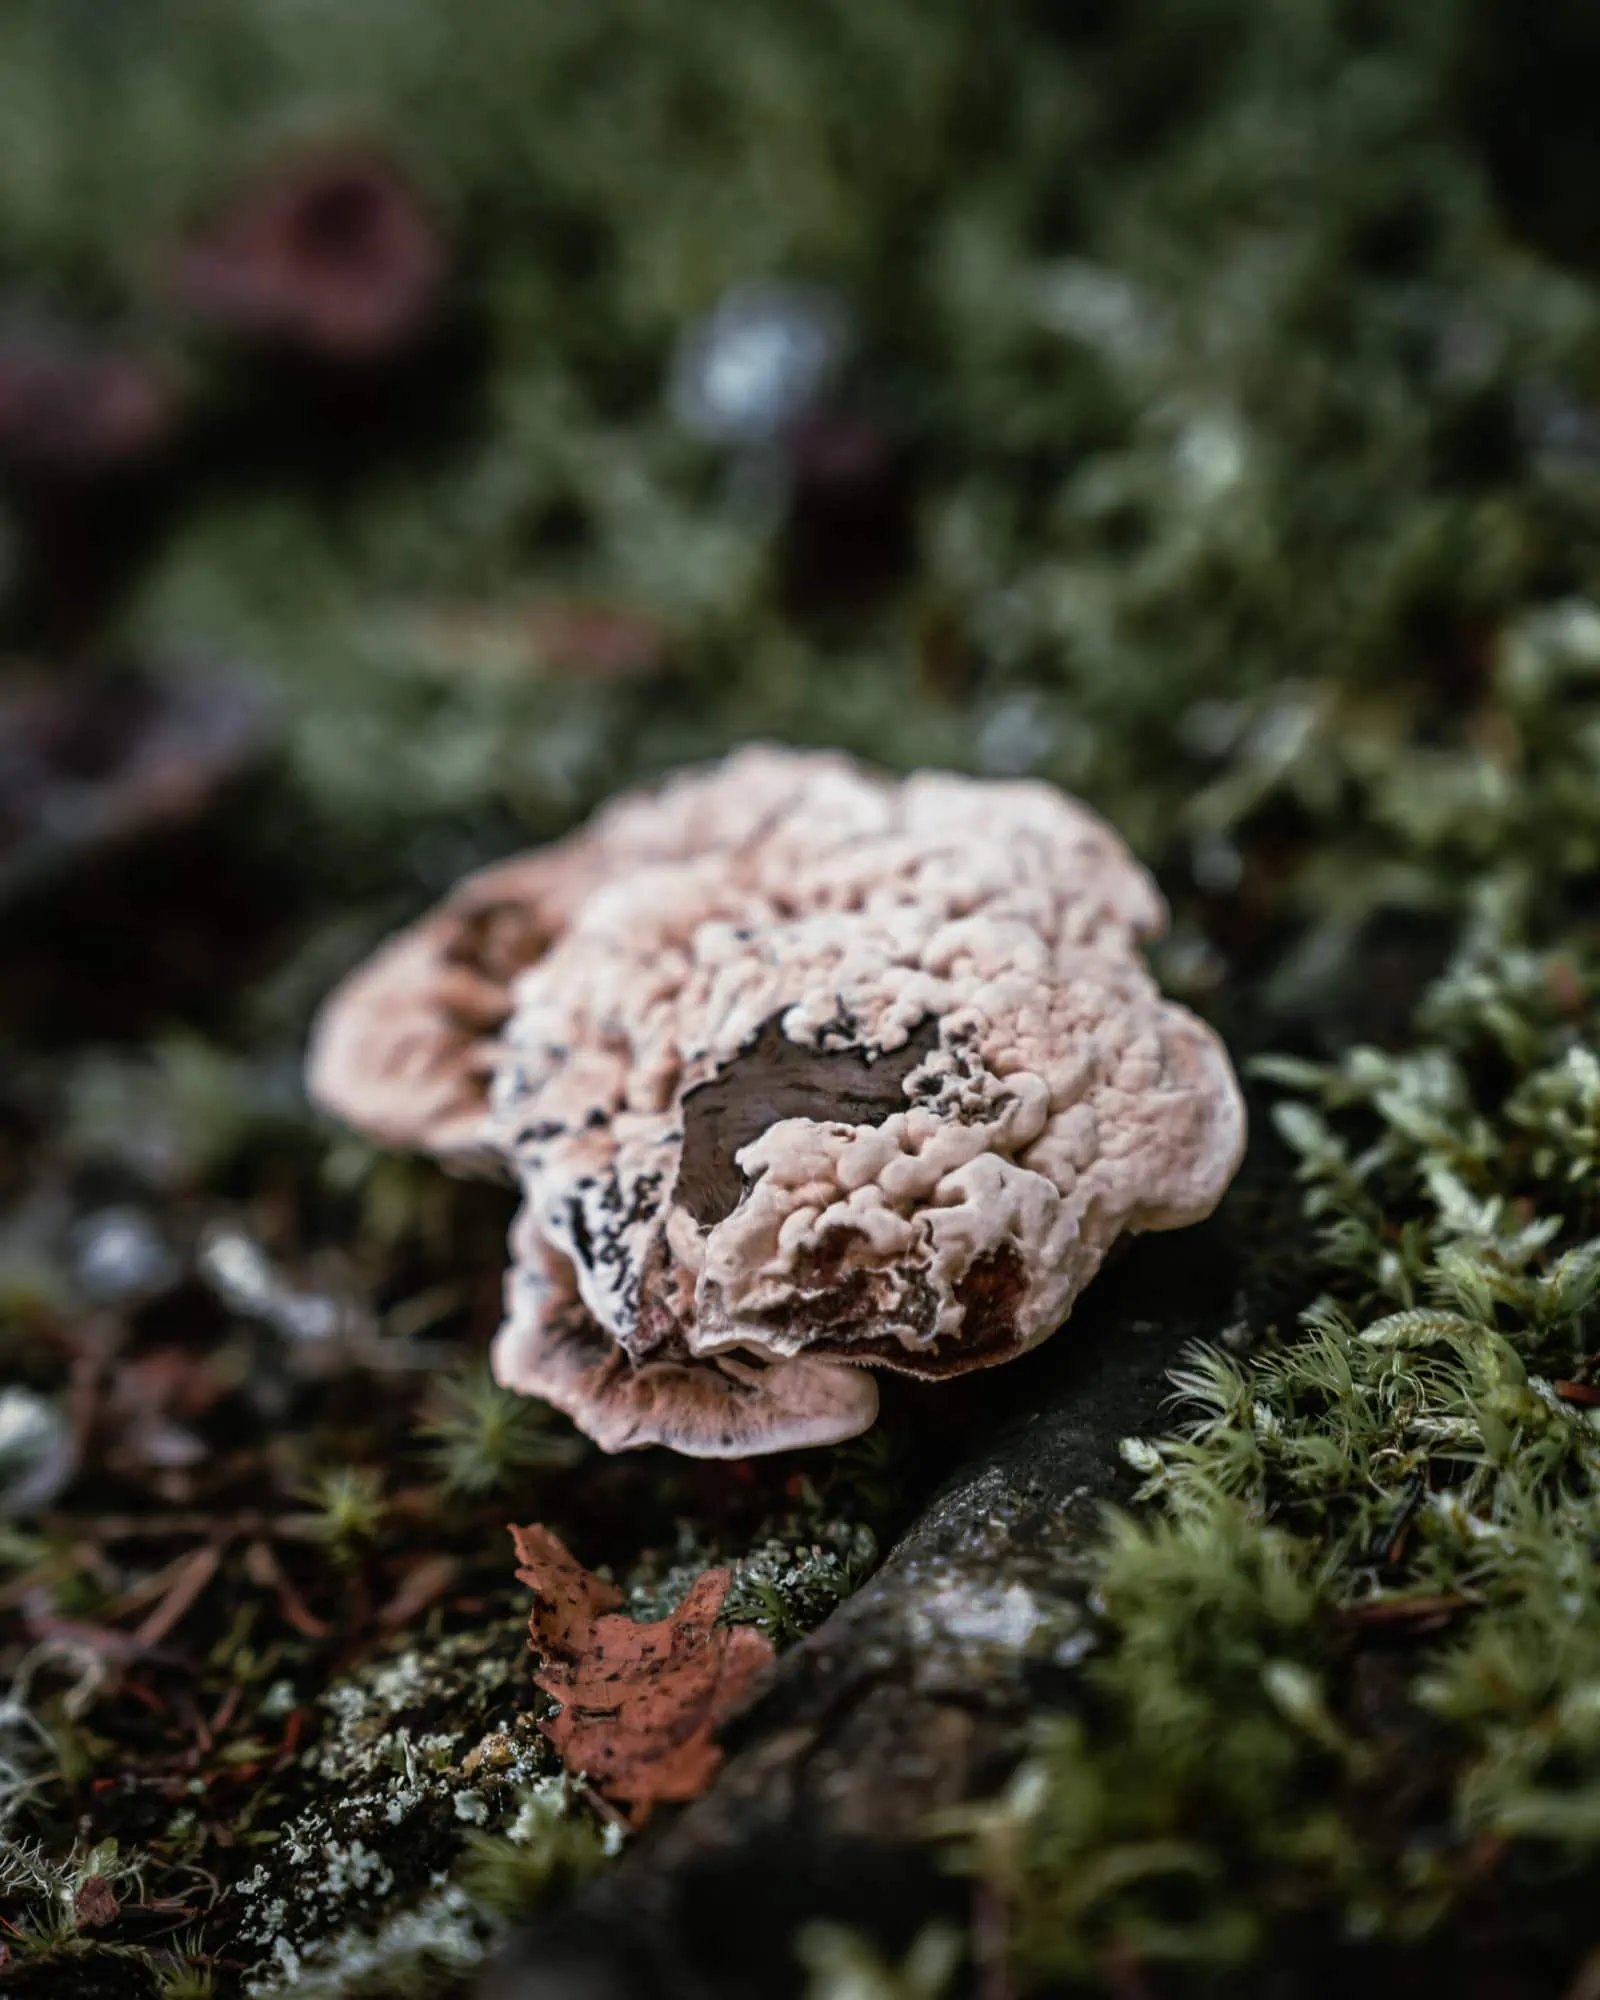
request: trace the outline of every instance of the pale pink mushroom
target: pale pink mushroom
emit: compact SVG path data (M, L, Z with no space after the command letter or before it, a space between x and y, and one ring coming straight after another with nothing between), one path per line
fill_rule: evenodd
M1225 1052L1204 1024L1159 996L1139 952L1165 916L1151 881L1104 822L1051 788L922 773L896 785L835 756L751 749L649 797L624 800L566 845L478 878L335 996L319 1036L312 1081L322 1099L383 1137L504 1160L524 1190L494 1367L502 1382L556 1402L610 1450L659 1440L698 1455L734 1455L850 1436L872 1422L877 1396L864 1364L935 1378L1009 1359L1052 1333L1122 1233L1179 1226L1210 1213L1239 1162L1244 1112ZM442 968L483 895L527 913L517 948L460 994Z
M471 874L436 908L388 942L346 979L323 1006L313 1031L307 1071L310 1095L327 1110L384 1144L426 1152L461 1166L493 1166L500 1158L486 1128L489 1081L501 1053L498 1032L510 1011L512 982L561 936L590 893L608 879L639 865L697 854L756 837L766 814L786 807L805 781L802 768L786 769L769 795L724 801L715 782L695 773L618 799L568 839Z

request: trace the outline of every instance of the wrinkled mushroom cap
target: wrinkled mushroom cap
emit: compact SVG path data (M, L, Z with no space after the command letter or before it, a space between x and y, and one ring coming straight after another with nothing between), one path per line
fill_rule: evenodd
M847 1437L871 1423L877 1400L863 1363L935 1378L1009 1359L1053 1332L1121 1233L1187 1224L1211 1211L1238 1163L1245 1129L1227 1055L1207 1028L1156 991L1138 949L1165 918L1152 882L1102 821L1049 787L922 774L895 785L836 757L756 749L606 813L571 843L479 878L357 976L326 1014L312 1071L319 1096L378 1135L508 1162L525 1193L494 1366L503 1382L553 1400L610 1450L657 1440L700 1455L732 1455ZM509 888L532 941L458 991L460 940L481 895L503 899Z
M309 1095L326 1110L384 1144L434 1155L456 1166L492 1168L500 1157L487 1125L489 1081L502 1052L497 1033L512 1008L511 983L563 934L589 895L607 880L644 865L703 854L756 837L766 816L787 809L807 782L806 759L776 758L769 789L751 786L729 799L716 778L694 773L618 799L565 841L471 874L434 910L391 940L347 978L323 1005L313 1029L307 1067Z
M389 942L345 980L321 1010L312 1035L307 1071L310 1095L326 1109L385 1144L427 1152L458 1165L490 1165L494 1160L485 1129L489 1082L498 1054L497 1033L509 1012L511 981L519 971L537 962L600 875L581 840L469 876L436 910Z

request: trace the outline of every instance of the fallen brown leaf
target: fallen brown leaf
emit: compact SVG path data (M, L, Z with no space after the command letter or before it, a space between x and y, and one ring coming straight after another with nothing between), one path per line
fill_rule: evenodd
M76 1893L74 1905L75 1922L78 1928L98 1928L113 1922L119 1913L119 1901L106 1881L100 1874L90 1874L82 1881Z
M654 1803L690 1801L706 1790L722 1759L713 1733L776 1656L769 1640L751 1627L718 1627L716 1621L732 1577L722 1567L703 1572L677 1610L664 1620L642 1624L618 1613L622 1593L583 1568L550 1531L538 1525L511 1529L520 1565L517 1575L534 1593L530 1641L546 1662L534 1683L560 1703L560 1712L540 1725L570 1771L584 1773L601 1797L631 1806L634 1824L642 1824Z

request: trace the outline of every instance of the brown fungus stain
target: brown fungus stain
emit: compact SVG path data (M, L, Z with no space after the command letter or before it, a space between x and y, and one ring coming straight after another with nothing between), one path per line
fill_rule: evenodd
M441 955L447 964L470 971L504 986L542 957L554 938L551 927L541 924L534 911L515 898L504 897L471 905L461 912L456 933L444 947ZM510 1009L510 993L506 997L506 1012Z
M846 1278L818 1315L820 1339L807 1351L820 1356L832 1352L852 1362L870 1363L931 1382L1008 1361L1022 1349L1016 1318L1028 1290L1027 1268L1018 1247L1006 1241L975 1261L954 1287L954 1298L965 1309L959 1330L941 1342L923 1345L873 1331L884 1315L869 1308L865 1282L853 1299L851 1278ZM902 1300L898 1309L903 1315L907 1302L924 1305L923 1327L930 1322L937 1301L930 1290L919 1303L912 1288L910 1301ZM839 1325L832 1348L828 1338L836 1323L851 1320L854 1306L853 1325ZM869 1273L856 1272L853 1278L869 1282Z
M908 1107L904 1087L907 1078L938 1045L938 1021L925 1019L899 1049L870 1055L858 1048L818 1049L788 1040L776 1015L763 1024L757 1036L714 1076L683 1096L684 1135L680 1167L672 1198L702 1227L711 1227L733 1214L747 1186L735 1156L775 1124L789 1117L873 1127Z

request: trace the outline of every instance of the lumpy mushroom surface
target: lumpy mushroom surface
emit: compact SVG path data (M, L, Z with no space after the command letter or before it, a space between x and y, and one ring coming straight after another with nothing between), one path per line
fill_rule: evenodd
M757 749L612 808L570 843L479 879L334 996L321 1031L313 1085L359 1124L428 1145L428 1105L441 1104L434 1149L507 1163L524 1192L494 1367L505 1383L555 1401L610 1450L657 1441L706 1456L831 1441L867 1427L877 1408L869 1365L935 1378L1006 1360L1051 1334L1120 1234L1197 1221L1215 1205L1238 1163L1245 1127L1227 1055L1209 1029L1158 993L1139 952L1165 918L1151 881L1104 822L1048 786L923 774L892 784L840 758ZM510 962L450 964L475 950L474 894L497 908ZM370 1100L386 1075L412 1091L409 1120L375 1121ZM503 905L520 879L528 918L519 929ZM361 1091L346 1090L332 1053L361 1072Z

